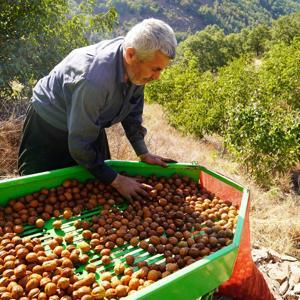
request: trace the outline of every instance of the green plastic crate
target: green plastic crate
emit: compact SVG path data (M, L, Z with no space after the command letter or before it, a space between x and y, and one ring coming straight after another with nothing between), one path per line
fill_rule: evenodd
M140 162L122 161L107 161L106 163L119 172L125 172L131 175L140 175L147 176L155 174L155 175L168 177L175 173L188 176L199 182L199 184L223 199L228 200L240 205L238 220L233 242L229 245L214 253L190 265L127 297L128 300L138 299L149 300L167 299L177 300L200 299L204 300L212 299L214 290L231 277L239 246L246 212L249 199L249 190L228 178L199 165L191 164L169 164L167 168L145 164ZM5 206L9 200L37 191L43 188L51 188L59 185L66 179L77 179L81 181L94 177L82 167L77 166L68 168L0 181L0 205ZM69 220L65 220L61 230L55 231L52 228L52 220L47 221L44 229L38 229L34 227L27 226L23 234L28 236L39 237L44 245L57 234L62 235L71 232L75 234L74 241L75 245L81 238L80 232L83 230L76 230L73 225L74 219L90 219L94 214L98 214L101 208L98 208L92 211L86 211L79 217L75 217ZM143 251L137 247L133 247L127 244L121 247L115 248L112 255L113 258L124 260L124 255L130 253L137 253L142 254ZM89 263L92 262L99 266L98 271L112 267L109 265L104 268L101 264L99 256L91 254ZM159 257L153 257L145 252L150 263L159 261ZM82 274L86 274L83 267L77 271Z

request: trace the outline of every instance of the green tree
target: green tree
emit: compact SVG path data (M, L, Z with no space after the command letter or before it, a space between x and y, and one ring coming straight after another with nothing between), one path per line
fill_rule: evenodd
M261 185L267 187L274 183L274 178L279 174L285 173L297 163L300 159L300 116L299 111L287 110L277 106L270 105L270 103L253 102L245 107L238 105L231 110L229 116L227 129L225 137L226 144L229 149L236 157L241 162L246 166L250 174L256 178Z
M257 56L261 55L265 50L266 42L271 39L271 36L269 28L265 25L263 24L259 24L250 31L247 38L246 47L248 51L253 51L256 55Z
M244 53L244 49L243 47L244 43L242 34L240 33L232 33L225 36L225 42L227 46L228 50L228 54L230 58L238 57Z
M93 0L84 0L78 6L71 8L68 0L24 0L20 1L1 1L0 6L0 45L1 49L0 56L0 81L1 97L10 96L13 91L12 84L17 81L28 87L31 82L44 75L69 52L74 48L87 45L89 35L95 31L108 30L112 28L116 14L115 9L110 9L106 13L93 15L94 7L95 4Z
M268 95L267 101L272 102L274 106L280 106L284 108L296 110L300 110L300 42L300 38L295 38L290 45L287 45L282 42L273 46L264 56L263 63L260 68L259 77L261 82L265 83L264 84L263 88Z
M290 44L295 37L300 37L300 13L296 13L289 16L284 16L273 22L271 31L272 37L273 42L281 42L281 41L287 44Z
M190 54L196 57L198 61L199 70L203 72L207 70L216 71L218 67L222 66L227 62L228 58L228 54L225 41L225 35L223 30L214 24L213 26L207 26L204 30L200 31L193 35L187 38L180 46L178 52L184 56L185 51L188 50ZM190 59L187 56L185 59L186 60Z

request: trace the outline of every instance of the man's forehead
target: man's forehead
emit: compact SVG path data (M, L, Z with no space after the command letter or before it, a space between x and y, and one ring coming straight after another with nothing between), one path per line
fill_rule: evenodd
M146 61L145 62L149 64L155 68L159 68L162 69L167 66L170 61L170 58L164 54L159 50L156 50L152 58Z

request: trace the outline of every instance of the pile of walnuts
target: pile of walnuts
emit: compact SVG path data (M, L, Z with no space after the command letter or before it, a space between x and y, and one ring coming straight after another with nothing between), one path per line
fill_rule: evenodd
M139 180L152 187L148 192L148 198L129 201L125 209L121 209L126 203L112 187L95 180L90 180L83 184L75 180L65 180L61 186L50 189L43 189L38 192L10 201L7 207L0 209L0 291L1 299L84 299L118 299L133 293L191 264L231 243L238 214L238 207L230 202L221 200L213 194L202 188L188 177L175 174L169 178L153 176L145 177L137 176ZM76 230L42 243L38 238L21 237L25 224L40 228L44 227L45 221L54 218L53 226L54 230L61 230L65 219L70 221ZM80 215L82 211L93 209L100 206L103 208L100 212L85 220L71 217ZM76 274L76 269L83 265L88 275L81 278L80 274ZM126 254L116 259L116 254L126 250ZM96 280L96 274L100 274L100 280Z

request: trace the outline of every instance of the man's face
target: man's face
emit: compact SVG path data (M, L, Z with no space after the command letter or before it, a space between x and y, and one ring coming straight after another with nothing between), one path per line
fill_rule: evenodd
M144 85L149 82L153 80L159 79L161 71L170 63L170 59L159 50L155 51L153 56L148 59L144 59L142 60L137 57L136 52L134 48L127 48L124 53L125 63L125 67L128 78L131 82L137 85Z

